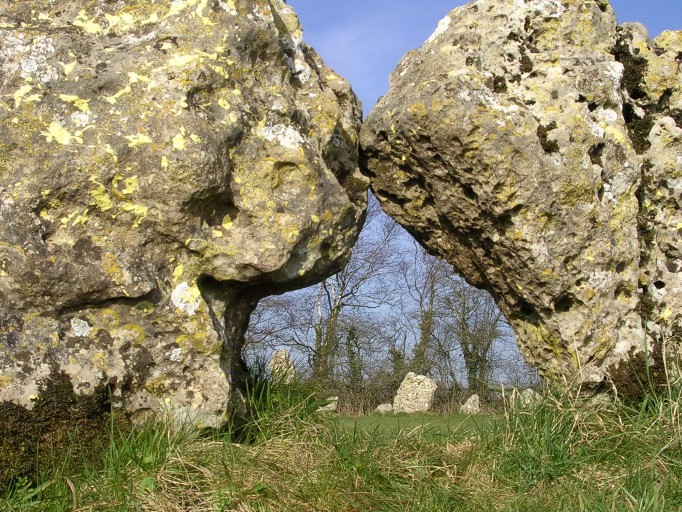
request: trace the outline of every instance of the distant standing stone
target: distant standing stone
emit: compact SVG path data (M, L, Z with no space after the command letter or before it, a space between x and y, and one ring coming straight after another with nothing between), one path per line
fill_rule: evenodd
M289 384L293 382L295 378L295 367L293 362L290 357L290 352L286 349L282 349L273 353L268 364L268 369L273 380L278 383L283 384Z
M338 403L339 397L337 396L333 396L335 397L330 397L327 399L329 403L317 409L318 412L336 412L338 407Z
M426 376L422 375L417 375L413 372L409 372L402 382L394 399L393 410L395 413L404 412L408 413L421 412L425 412L430 409L437 386L433 380Z
M524 389L519 395L519 401L522 408L526 408L534 406L541 399L541 395L531 388Z
M376 412L383 415L392 413L393 411L393 405L388 403L383 403L385 404L381 404L376 408Z
M478 394L474 394L461 406L460 411L463 414L480 414L480 399Z

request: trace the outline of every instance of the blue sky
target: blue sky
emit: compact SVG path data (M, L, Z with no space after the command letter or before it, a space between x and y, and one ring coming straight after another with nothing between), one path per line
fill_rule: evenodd
M316 49L327 64L351 82L353 88L362 100L366 115L379 97L385 93L388 87L388 76L406 52L420 46L436 28L438 22L452 9L467 2L460 0L287 0L299 15L303 25L305 41ZM682 30L682 0L611 0L611 4L617 14L619 22L638 21L644 24L653 38L664 30Z

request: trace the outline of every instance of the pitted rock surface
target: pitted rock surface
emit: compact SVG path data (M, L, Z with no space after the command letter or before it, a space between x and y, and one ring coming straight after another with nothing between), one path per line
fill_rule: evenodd
M650 42L642 25L619 26L607 0L479 0L453 10L420 49L408 53L392 75L390 90L366 120L361 137L363 166L384 209L433 252L449 260L470 283L490 291L513 326L523 355L546 375L579 383L600 383L615 365L646 345L644 341L680 344L680 218L682 109L681 32L666 32Z
M268 363L268 370L274 382L282 384L291 384L296 379L296 370L293 362L287 349L281 349L273 353Z
M65 1L0 2L0 324L0 398L30 407L40 380L55 371L68 373L78 393L87 393L104 384L112 387L115 404L138 417L168 409L213 424L225 408L229 382L236 394L245 374L240 348L250 312L261 297L310 284L338 270L348 258L362 219L367 181L357 170L357 149L361 109L347 82L331 71L303 41L295 12L281 0Z
M393 405L393 413L405 413L426 412L431 408L437 386L435 382L427 376L423 375L418 375L413 372L408 372L402 382L394 398Z

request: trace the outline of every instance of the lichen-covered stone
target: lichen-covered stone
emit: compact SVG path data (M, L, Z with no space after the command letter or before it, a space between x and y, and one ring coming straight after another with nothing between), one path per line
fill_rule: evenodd
M218 422L228 394L227 374L236 394L246 372L239 352L249 315L260 297L313 283L339 269L349 256L364 209L366 181L356 168L360 107L347 82L332 72L305 43L295 13L282 0L66 1L33 0L20 2L0 1L0 343L0 398L29 408L42 380L55 371L67 373L77 393L87 393L106 383L113 391L113 402L138 419L168 409L212 425Z
M393 413L393 405L389 403L383 403L378 406L375 410L376 413L383 415Z
M473 414L480 414L480 397L476 394L472 394L467 400L460 408L460 413L472 415Z
M296 379L296 372L294 364L287 349L281 349L273 353L268 363L268 370L272 379L275 383L286 384L290 384Z
M394 398L393 405L393 413L406 413L427 412L431 408L437 386L433 380L424 375L418 375L413 372L408 372L402 382Z
M641 304L640 309L646 331L675 351L682 347L682 169L682 32L666 31L651 42L644 27L639 24L626 24L618 30L618 42L614 53L624 66L624 116L633 145L641 156L641 184L638 194L640 208L638 216L641 248L640 271Z
M680 119L680 32L666 32L651 42L640 25L619 27L607 0L479 0L453 10L421 48L408 54L391 76L391 88L364 124L361 139L364 166L383 208L433 252L448 259L469 282L490 291L513 326L523 355L547 376L581 382L599 383L626 355L643 349L649 333L674 334L680 315L680 170L682 166Z

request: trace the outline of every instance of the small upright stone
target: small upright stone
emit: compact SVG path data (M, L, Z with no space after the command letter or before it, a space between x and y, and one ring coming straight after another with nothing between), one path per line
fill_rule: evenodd
M479 395L475 394L470 396L468 400L460 407L460 412L463 414L480 414L480 400Z
M393 412L393 405L388 403L383 403L385 404L380 404L376 409L377 413L382 415L389 414Z
M519 393L519 403L522 408L527 408L532 407L538 403L541 399L541 395L531 388L528 388Z
M273 353L268 365L268 369L273 380L274 381L281 384L291 384L294 380L296 376L295 367L293 362L290 357L290 352L286 349L282 349Z
M395 413L406 412L404 413L426 412L430 409L437 386L433 380L426 376L422 375L417 375L413 372L409 372L402 382L394 399L393 410Z
M316 412L336 412L338 407L338 403L339 397L337 396L332 396L334 397L329 397L327 400L327 404L318 408Z

